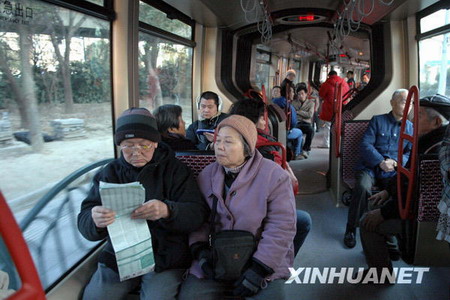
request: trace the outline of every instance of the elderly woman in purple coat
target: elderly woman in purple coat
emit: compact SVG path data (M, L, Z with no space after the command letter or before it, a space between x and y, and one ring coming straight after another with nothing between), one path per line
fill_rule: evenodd
M293 266L294 255L293 240L296 230L296 222L295 199L289 177L281 167L272 161L266 159L256 150L257 132L254 123L241 115L231 115L217 126L214 147L217 161L206 167L199 175L198 182L202 193L211 208L213 204L213 199L217 198L217 215L215 221L215 230L243 230L251 232L256 237L256 249L238 280L231 282L214 280L213 264L208 240L210 231L210 224L206 223L197 231L190 235L191 250L194 260L188 277L181 287L179 299L221 299L231 295L244 297L246 299L284 299L284 282L290 276L289 267Z

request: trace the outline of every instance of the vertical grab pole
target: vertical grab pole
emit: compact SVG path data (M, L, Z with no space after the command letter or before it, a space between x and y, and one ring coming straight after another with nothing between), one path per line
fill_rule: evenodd
M45 295L38 274L36 270L27 245L11 211L3 195L0 190L0 232L8 249L22 281L22 287L14 294L7 299L14 300L25 300L29 299L40 300L46 300Z
M342 84L336 84L335 95L336 95L335 102L335 112L334 116L335 134L336 138L335 143L336 147L335 152L336 158L340 157L340 144L341 138L342 116Z
M407 99L402 119L401 124L398 148L397 181L397 194L400 217L404 220L412 218L411 210L411 206L415 183L416 175L416 169L418 138L418 126L419 96L418 88L416 86L412 86L409 90ZM413 98L414 111L413 128L413 136L404 133L407 118L410 106L411 106L411 99ZM411 162L409 168L410 169L403 167L403 151L404 147L403 145L405 140L412 142L412 149L409 160ZM404 191L405 187L402 183L402 174L406 177L408 181L406 199L404 199Z
M265 126L264 130L267 134L269 132L268 121L268 111L266 106L266 110L265 108L264 113ZM263 84L261 88L261 90L263 101L266 105L267 106L268 104L267 95L266 97L266 92L264 84Z

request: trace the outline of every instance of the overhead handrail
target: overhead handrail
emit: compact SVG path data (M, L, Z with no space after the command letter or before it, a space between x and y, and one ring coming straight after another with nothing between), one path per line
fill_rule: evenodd
M342 127L342 84L338 83L336 83L335 94L335 112L334 116L335 136L335 154L336 158L340 157L340 146Z
M359 91L357 88L350 88L343 96L342 105L344 106L348 104Z
M110 159L105 159L92 163L77 170L69 175L57 184L41 198L38 202L24 218L20 223L20 227L22 231L25 231L39 213L56 195L62 191L71 183L77 179L82 175L96 168L111 162L114 158L108 158Z
M409 90L407 99L403 113L399 137L397 167L397 194L400 217L404 220L412 218L411 207L413 192L414 192L417 164L416 166L418 142L418 130L419 92L417 86L412 86ZM413 96L414 98L413 136L405 133L406 121L408 118L408 114L411 103ZM403 167L403 158L404 140L410 141L412 144L412 148L409 160L410 161L409 168ZM404 186L402 178L402 174L406 177L408 181L406 196L404 199Z
M0 232L7 247L21 279L21 288L7 299L14 300L26 300L30 299L39 300L46 300L45 295L37 272L26 243L14 217L3 195L0 190Z

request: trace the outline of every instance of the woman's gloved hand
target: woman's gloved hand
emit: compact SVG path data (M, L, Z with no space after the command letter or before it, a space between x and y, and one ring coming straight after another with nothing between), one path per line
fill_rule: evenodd
M192 256L199 261L200 268L201 268L205 276L205 278L210 279L214 279L214 272L212 260L213 260L212 255L212 251L207 242L199 242L192 244L190 248L191 250Z
M275 272L272 269L255 259L253 259L251 265L241 276L234 284L235 288L233 291L233 295L243 297L248 297L257 294L261 288L265 288L267 283L265 278Z

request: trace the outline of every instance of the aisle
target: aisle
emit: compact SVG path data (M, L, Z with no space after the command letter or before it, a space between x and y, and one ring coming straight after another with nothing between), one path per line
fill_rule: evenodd
M320 191L312 194L297 195L297 207L310 213L312 220L312 229L303 246L297 256L294 265L295 269L302 267L309 268L312 273L315 267L317 272L323 273L325 269L335 267L337 271L343 271L347 268L353 267L355 269L367 267L361 245L358 231L356 248L350 249L345 248L342 241L344 233L347 214L347 207L336 208L330 194L324 189L325 179L323 175L320 181L313 178L319 172L325 173L328 166L328 150L314 148L311 152L311 156L306 160L290 162L290 164L296 174L299 174L299 182L302 192L315 190ZM318 279L313 283L303 281L306 269L301 272L299 277L302 283L293 282L286 285L286 299L324 300L377 299L395 300L410 299L420 299L449 300L450 268L444 268L430 267L429 272L424 273L422 284L415 284L416 274L409 278L414 282L410 284L397 284L393 286L385 286L362 284L350 284L345 280L343 284L339 284L336 277L332 283L320 283ZM394 267L417 267L407 265L402 261L394 262Z

